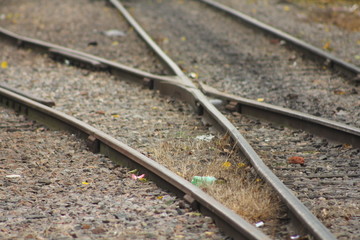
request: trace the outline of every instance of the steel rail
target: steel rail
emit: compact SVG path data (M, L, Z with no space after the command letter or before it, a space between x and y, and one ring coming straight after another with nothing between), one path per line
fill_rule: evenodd
M200 83L200 89L206 94L230 102L230 109L229 110L238 112L242 114L248 115L271 122L284 125L293 128L304 130L333 141L350 144L355 147L360 147L360 129L355 127L340 123L334 121L304 113L269 104L247 99L239 96L221 92L207 85Z
M47 100L36 97L32 95L19 90L11 87L6 84L2 83L1 82L0 87L10 91L18 94L25 97L30 99L36 102L38 102L45 105L50 107L55 106L55 102L50 100Z
M173 73L177 75L177 76L186 77L185 75L175 62L173 62L171 58L166 55L162 50L151 38L135 20L128 12L125 8L119 1L115 0L110 0L110 1L121 13L124 17L132 26L136 31L152 49L160 58L167 66L169 66ZM190 80L189 84L192 83Z
M316 47L304 41L290 35L282 31L264 23L241 12L233 9L224 5L213 0L198 0L216 9L224 12L231 15L236 18L253 27L257 28L266 33L272 35L285 41L296 47L309 53L323 60L326 65L335 69L341 70L351 76L353 81L360 81L359 74L360 76L360 68L339 58Z
M124 166L140 169L143 172L153 181L164 188L168 189L189 202L193 207L197 208L205 214L210 216L214 219L218 226L224 229L231 235L238 239L260 239L269 240L269 238L253 226L232 211L192 184L158 163L150 159L107 134L73 117L34 101L0 87L0 104L13 109L20 113L53 129L62 130L66 130L76 134L87 141L89 149L96 153L100 153L105 155L115 162Z
M204 120L217 127L220 132L229 134L234 142L238 145L244 155L250 162L259 175L277 192L290 210L291 214L296 218L292 218L294 227L299 231L306 234L310 233L317 239L328 240L335 239L328 229L306 208L263 162L255 151L240 133L233 124L214 107L200 90L196 88L190 88L186 89L195 97L195 103L196 111L202 116ZM118 0L109 0L124 16L134 28L136 30L141 29L138 33L151 48L155 44L156 46L155 50L158 55L166 55L151 39L148 35L128 12ZM191 81L182 73L175 72L185 85L190 85ZM170 66L176 65L169 57L166 63ZM190 105L194 105L192 101Z

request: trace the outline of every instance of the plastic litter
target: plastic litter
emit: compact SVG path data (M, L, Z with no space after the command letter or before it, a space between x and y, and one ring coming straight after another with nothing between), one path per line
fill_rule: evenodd
M264 226L264 222L262 221L258 222L254 225L259 228L260 227Z
M195 139L209 142L216 136L209 134L211 135L201 135L196 137Z
M195 185L196 186L210 185L214 184L217 179L215 177L211 176L194 176L192 179L191 183Z
M118 37L127 36L125 35L127 34L122 31L114 29L112 29L110 30L102 32L107 36L110 37Z
M132 173L131 178L135 180L139 179L140 180L144 178L145 176L145 174L144 174L137 176L134 174L133 175Z
M290 236L290 238L291 240L295 240L300 238L300 235L294 235Z

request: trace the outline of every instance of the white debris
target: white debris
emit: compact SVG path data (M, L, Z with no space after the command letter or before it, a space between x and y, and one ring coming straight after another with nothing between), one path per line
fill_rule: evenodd
M259 228L260 227L264 226L264 222L262 221L258 222L254 225Z
M111 37L120 37L127 36L125 35L127 34L122 31L114 29L113 29L103 32L106 36Z
M188 74L188 77L193 79L197 79L198 78L198 74L193 72L192 72Z
M14 175L6 175L6 178L19 178L22 176L20 175L12 174Z
M355 12L359 7L359 5L357 4L356 4L352 5L352 7L348 10L351 12Z
M337 112L336 111L336 115L342 116L347 115L348 115L348 112L344 111L345 110L341 110Z
M195 139L199 140L204 141L210 142L215 136L210 134L211 135L201 135L196 137Z

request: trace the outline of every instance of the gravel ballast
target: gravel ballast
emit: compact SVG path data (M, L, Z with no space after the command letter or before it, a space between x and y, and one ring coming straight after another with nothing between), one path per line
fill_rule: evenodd
M155 55L137 35L132 28L117 11L104 1L94 1L82 0L76 1L66 0L58 2L42 0L28 1L24 0L8 1L0 0L0 26L9 30L22 35L35 38L74 49L82 51L130 66L154 73L161 74L169 73Z

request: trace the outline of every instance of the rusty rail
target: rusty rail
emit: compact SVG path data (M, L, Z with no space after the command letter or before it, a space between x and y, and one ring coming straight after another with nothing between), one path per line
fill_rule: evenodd
M232 109L228 109L228 110L237 112L264 120L266 121L284 125L289 127L306 131L333 141L350 144L355 147L360 147L360 129L352 126L347 125L319 117L293 110L265 103L261 103L257 101L248 99L230 94L221 92L207 85L200 83L200 87L205 94L227 101Z
M11 87L4 83L2 83L1 82L0 87L10 91L18 94L25 97L30 99L36 102L38 102L45 105L50 107L55 106L55 102L54 101L42 99L25 92Z

